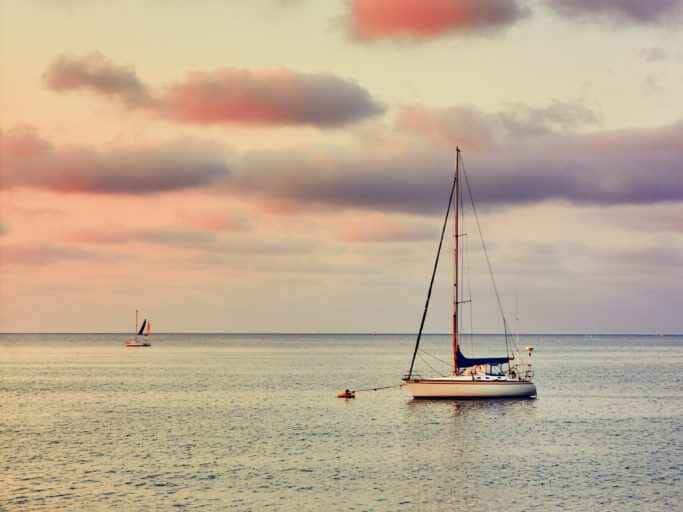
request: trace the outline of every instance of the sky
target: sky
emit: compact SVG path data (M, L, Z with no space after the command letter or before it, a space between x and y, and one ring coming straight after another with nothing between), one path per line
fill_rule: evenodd
M135 308L150 319L155 330L170 332L414 332L418 327L453 172L455 146L461 148L506 316L520 332L598 332L683 333L683 33L683 0L255 0L248 2L233 0L0 0L0 332L121 332L133 329ZM502 326L475 226L465 219L467 262L463 293L473 299L464 326L474 332L496 332ZM444 257L437 279L426 330L445 333L450 327L451 259Z

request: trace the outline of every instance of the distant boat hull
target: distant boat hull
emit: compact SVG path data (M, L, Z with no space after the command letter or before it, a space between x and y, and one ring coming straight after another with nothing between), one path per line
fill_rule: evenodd
M499 378L482 379L460 376L439 378L408 379L404 381L404 385L414 398L441 398L464 399L521 398L536 396L537 391L535 385L529 381L509 379L505 377Z

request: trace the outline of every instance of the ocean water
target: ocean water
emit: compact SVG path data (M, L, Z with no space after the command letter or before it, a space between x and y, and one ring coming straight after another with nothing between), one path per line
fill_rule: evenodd
M584 337L542 335L522 338L520 345L535 345L537 400L464 401L413 401L401 388L359 393L355 401L334 398L338 389L397 385L410 357L413 335L155 335L150 349L125 349L122 335L0 335L0 511L67 510L416 511L666 511L679 510L683 501L683 338L602 336ZM483 336L465 342L465 350L491 355L500 340ZM446 336L427 336L426 349L446 359L450 345Z

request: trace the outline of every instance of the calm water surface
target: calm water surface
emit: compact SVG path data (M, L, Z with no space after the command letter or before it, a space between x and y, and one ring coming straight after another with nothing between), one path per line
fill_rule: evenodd
M537 400L476 402L412 401L402 389L362 393L353 402L334 398L338 389L396 384L408 362L413 336L275 335L155 335L150 349L124 349L122 335L1 335L0 340L0 510L142 510L413 511L523 511L572 510L679 511L683 498L683 339L670 337L601 337L536 336L520 341L535 346ZM449 346L447 336L429 336L426 348L445 358ZM478 337L478 353L493 354L494 338Z

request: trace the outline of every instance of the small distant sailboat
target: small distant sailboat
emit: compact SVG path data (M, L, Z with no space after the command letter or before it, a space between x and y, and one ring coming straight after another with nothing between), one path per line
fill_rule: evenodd
M464 356L460 347L459 306L472 301L463 299L462 287L459 281L463 270L460 238L465 235L460 231L460 213L463 207L460 168L461 155L459 147L456 152L455 174L451 188L450 197L443 225L424 310L408 373L403 378L404 385L414 398L432 398L471 399L529 397L535 396L537 391L532 379L533 375L530 362L533 347L527 347L529 362L523 365L520 359L520 352L516 345L515 339L510 337L483 240L482 235L482 247L487 260L488 266L503 322L507 353L500 357L473 358ZM415 370L415 363L419 348L445 233L451 209L453 210L454 238L454 264L452 338L452 371L446 375L430 377L421 377ZM477 228L481 234L474 204L469 185L466 181ZM463 176L467 178L463 168Z
M151 335L151 323L145 318L139 329L138 328L138 310L136 310L135 330L136 334L134 337L126 341L125 344L126 347L151 347L151 343L145 340L145 338ZM142 335L143 339L138 338Z

